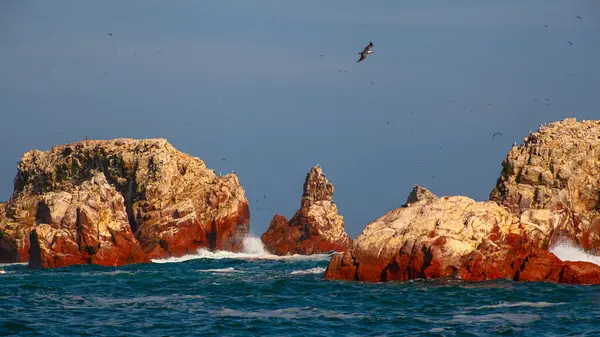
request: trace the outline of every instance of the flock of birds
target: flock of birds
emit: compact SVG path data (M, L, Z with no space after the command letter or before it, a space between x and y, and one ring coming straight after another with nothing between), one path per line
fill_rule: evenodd
M360 56L356 63L362 62L370 55L374 53L373 48L374 46L371 40L368 45L364 47L362 51L358 53ZM274 209L270 207L258 207L255 211L271 211ZM503 137L503 134L500 132L494 132L491 138L495 138L497 136ZM545 106L549 108L550 104L546 102L551 98L547 97L543 99L546 101ZM415 167L422 167L426 165L423 161L422 163L412 166ZM343 69L339 69L338 72L344 72L346 73L350 71ZM532 101L535 102L541 102L539 99L533 98ZM263 199L263 203L267 198L266 193L261 199ZM156 53L162 53L162 49L156 49ZM570 41L564 41L571 46L574 44ZM582 20L582 17L578 15L575 19ZM320 57L324 57L326 55L323 53L319 53ZM221 161L227 161L227 159L222 156ZM260 199L257 199L255 203L260 203ZM113 33L108 33L108 36L113 36ZM391 121L386 121L386 124L391 124ZM549 27L548 25L544 24L545 29ZM116 47L113 51L114 52L118 51ZM443 164L444 163L438 163L436 166ZM222 104L227 101L222 100ZM432 179L435 179L435 176L432 176ZM491 102L488 107L492 106ZM108 74L108 71L103 74ZM371 82L372 86L375 83ZM512 145L515 146L516 142ZM569 72L568 75L572 75ZM189 123L188 126L192 126ZM440 149L443 147L441 145ZM412 112L409 113L412 115Z

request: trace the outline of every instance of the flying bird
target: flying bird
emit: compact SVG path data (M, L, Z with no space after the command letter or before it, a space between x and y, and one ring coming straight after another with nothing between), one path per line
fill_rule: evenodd
M113 34L112 33L108 33L108 36L113 36Z
M222 159L221 157L221 161L227 161L227 159L223 157Z
M366 57L368 55L373 53L373 51L371 49L373 46L372 42L370 42L369 45L366 46L363 51L359 53L361 56L357 63L363 61Z
M320 53L320 57L324 57L324 54L322 53Z
M570 41L565 41L568 43L572 46L574 44Z
M495 132L493 135L493 139L496 135L499 135L503 137L503 134L499 132Z
M582 17L580 16L575 17L578 19L582 19Z
M544 24L544 27L549 28L547 27L549 26Z

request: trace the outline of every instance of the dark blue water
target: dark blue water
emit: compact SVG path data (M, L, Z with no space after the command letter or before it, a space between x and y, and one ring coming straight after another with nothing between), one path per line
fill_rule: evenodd
M154 263L114 268L91 266L74 266L64 269L28 271L26 265L8 265L0 266L6 273L0 275L0 336L45 336L312 336L600 336L600 287L559 285L546 283L519 283L500 281L475 283L458 281L417 281L402 283L373 284L354 282L328 281L323 279L328 257L273 259L255 259L245 255L204 253L199 259L178 259L168 263Z

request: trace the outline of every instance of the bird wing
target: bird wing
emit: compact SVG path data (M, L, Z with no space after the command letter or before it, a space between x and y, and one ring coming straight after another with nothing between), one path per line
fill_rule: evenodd
M360 58L357 62L357 63L363 61L366 57L364 53L361 53L361 57Z
M369 45L368 45L364 48L363 52L366 52L370 50L373 46L372 42L370 42Z

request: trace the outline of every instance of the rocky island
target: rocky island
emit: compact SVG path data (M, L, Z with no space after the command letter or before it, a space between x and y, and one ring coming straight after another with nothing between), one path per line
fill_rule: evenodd
M317 165L311 168L305 179L301 201L301 207L289 221L283 216L276 214L273 218L267 231L262 235L261 239L267 250L273 254L284 255L302 254L306 255L336 251L344 251L349 247L351 240L344 230L344 221L342 216L338 214L338 209L333 201L334 187L328 180L323 172L321 167Z
M578 122L574 119L565 119L542 127L525 138L523 144L512 148L503 163L503 171L487 202L478 202L464 196L438 197L416 185L406 204L369 223L347 252L333 256L326 272L326 279L373 281L407 280L417 278L458 278L466 280L485 280L501 278L519 281L547 281L582 284L600 284L600 266L587 262L564 262L549 251L553 244L566 240L592 253L598 253L600 234L599 198L600 194L600 121L588 121Z
M199 248L240 251L249 227L249 210L244 191L236 175L218 176L199 159L179 152L164 139L117 139L106 141L89 140L55 147L48 151L30 151L24 154L18 165L18 171L14 181L14 191L9 201L0 205L0 262L29 262L30 268L48 268L90 263L108 266L122 265L194 252Z

